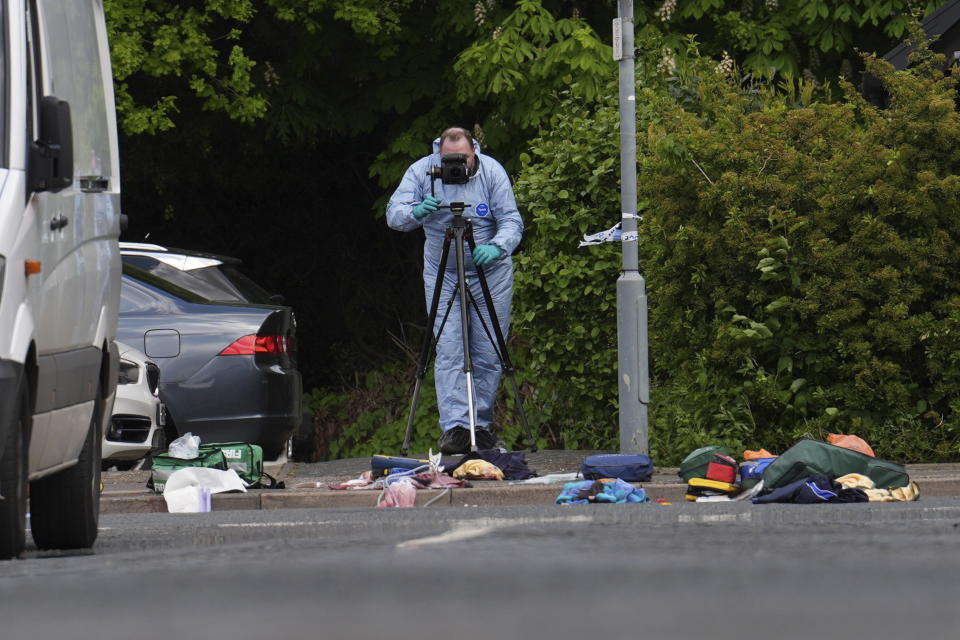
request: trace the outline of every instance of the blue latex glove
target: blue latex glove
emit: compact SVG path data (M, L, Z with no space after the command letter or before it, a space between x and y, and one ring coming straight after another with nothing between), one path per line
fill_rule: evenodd
M472 254L474 265L482 267L499 259L502 257L502 252L500 248L491 244L487 244L483 245L477 245L474 249Z
M425 200L414 207L412 213L415 218L419 220L423 218L427 215L436 211L441 203L441 200L432 196L428 196Z

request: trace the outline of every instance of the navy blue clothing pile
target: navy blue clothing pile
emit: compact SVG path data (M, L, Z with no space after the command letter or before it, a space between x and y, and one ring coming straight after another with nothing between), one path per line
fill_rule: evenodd
M863 490L852 488L847 489L836 483L834 476L824 475L811 475L776 489L765 495L753 498L752 502L756 504L779 503L807 504L834 503L844 503L867 502L869 497Z

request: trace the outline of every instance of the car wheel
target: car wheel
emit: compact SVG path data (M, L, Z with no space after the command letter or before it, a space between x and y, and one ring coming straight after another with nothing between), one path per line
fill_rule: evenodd
M99 509L101 470L100 447L104 415L103 400L98 389L87 435L77 463L73 466L30 484L31 526L33 538L39 549L74 549L91 547L96 541Z
M0 501L0 559L16 558L23 551L25 543L27 468L27 446L25 438L31 419L28 394L26 384L21 381L18 403L11 423L8 427L3 456L0 460L0 489L4 498Z

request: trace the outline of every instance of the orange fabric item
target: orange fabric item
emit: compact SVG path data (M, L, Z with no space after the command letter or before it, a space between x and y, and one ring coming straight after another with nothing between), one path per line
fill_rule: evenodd
M743 455L744 460L751 460L763 458L769 458L778 457L766 450L766 449L762 448L759 450L744 450Z
M874 452L869 444L861 438L855 435L835 434L828 434L827 441L831 444L850 449L868 455L872 457L876 457Z

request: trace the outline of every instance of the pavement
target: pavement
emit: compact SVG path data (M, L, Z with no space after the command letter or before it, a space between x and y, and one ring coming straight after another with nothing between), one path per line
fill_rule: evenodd
M242 493L217 494L212 497L212 510L264 510L298 508L375 507L380 490L330 490L327 485L354 479L370 468L370 458L353 458L315 463L290 462L283 460L265 463L265 471L286 484L286 489L255 489ZM543 484L503 481L473 481L471 488L453 489L444 494L439 490L417 491L417 506L464 506L552 504L562 488L562 483ZM101 513L143 513L168 511L163 497L146 488L150 471L103 472L104 489L101 498ZM911 480L917 482L923 497L960 497L960 463L941 464L907 464L906 468ZM577 472L583 457L603 451L544 450L527 454L528 466L541 476ZM640 483L651 500L683 501L686 485L680 481L675 467L657 468L650 482ZM410 454L415 458L427 458L426 454Z

